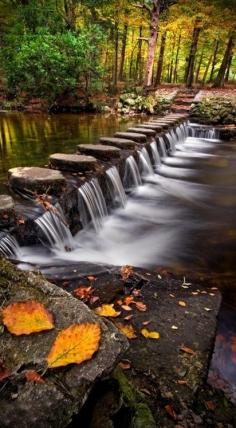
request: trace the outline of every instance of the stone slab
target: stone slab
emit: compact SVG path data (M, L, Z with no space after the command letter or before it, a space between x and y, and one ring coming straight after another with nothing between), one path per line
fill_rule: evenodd
M150 126L148 122L146 122L140 125L136 125L136 126L141 128L142 129L149 129L153 130L157 133L162 131L163 128L160 126L152 124L150 124Z
M9 178L9 182L10 186L14 189L22 190L26 190L26 189L39 194L45 193L57 195L61 193L66 183L65 179L61 172L45 168L35 167L16 167L18 168L13 168L8 171Z
M0 260L1 277L0 282L0 306L4 307L11 303L30 300L35 300L45 305L53 316L55 326L53 330L30 335L14 336L5 329L0 336L0 354L1 364L10 371L10 376L1 380L0 413L1 428L11 428L15 427L28 428L65 428L70 422L73 414L78 412L83 405L94 383L102 377L108 375L116 365L121 355L128 347L126 338L120 333L112 323L95 315L89 308L66 292L54 285L49 283L41 276L19 271L7 261ZM99 323L102 333L99 349L91 359L78 365L72 364L65 367L54 369L47 368L46 358L59 331L72 325L83 323ZM43 377L44 383L39 383L26 380L25 375L28 369L38 371Z
M128 132L142 133L143 134L147 136L148 137L153 136L154 138L156 134L155 130L150 129L143 127L145 128L139 127L131 127L133 128L128 128Z
M115 137L102 137L101 136L100 141L103 145L108 145L112 144L112 145L121 149L128 149L126 150L132 149L130 150L135 149L136 145L136 142L128 139L119 138Z
M166 128L170 127L170 123L162 121L151 121L150 124L151 126L151 124L155 125L155 124L162 127L163 128L168 129Z
M91 156L82 155L74 154L69 154L55 153L49 157L49 159L51 167L57 168L63 170L78 172L84 172L88 171L95 170L97 165L97 159Z
M86 155L90 155L102 160L109 160L113 158L116 158L121 156L121 151L119 148L112 146L103 145L99 144L95 145L91 144L83 144L78 146L77 147L79 152Z
M147 136L144 134L139 133L135 132L117 132L115 135L115 137L130 139L137 142L138 143L145 143L147 140Z

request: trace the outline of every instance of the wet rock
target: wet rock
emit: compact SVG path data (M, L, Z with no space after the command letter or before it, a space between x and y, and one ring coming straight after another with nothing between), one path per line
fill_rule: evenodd
M136 145L136 142L128 139L112 137L101 137L100 140L101 144L105 145L109 145L112 144L112 145L121 149L135 149Z
M53 168L57 168L63 170L78 172L83 172L88 171L95 170L98 162L97 161L94 157L90 156L74 154L67 154L57 153L52 155L51 155L49 159L51 167Z
M78 146L78 152L79 152L86 155L90 155L102 160L109 160L113 158L116 158L121 156L121 150L118 148L113 146L109 146L97 144L98 145L89 144L83 145L83 144Z
M118 132L114 135L117 137L123 138L130 139L137 142L138 143L145 143L147 140L147 136L144 134L139 133L135 132Z
M103 376L107 375L116 365L121 355L127 348L127 340L109 321L99 318L81 302L74 298L69 294L56 286L47 282L41 275L37 276L31 273L27 274L19 271L8 262L0 260L1 275L0 284L0 302L1 308L14 302L33 300L43 303L53 315L56 328L47 332L20 336L14 336L6 330L0 335L0 360L10 372L10 376L1 381L0 414L1 428L7 428L19 426L23 428L62 428L68 425L73 414L78 412L83 405L93 384ZM102 330L102 336L99 349L92 359L79 365L70 365L62 368L52 369L47 369L46 360L47 355L57 335L60 330L74 324L88 322L99 323ZM44 384L25 380L25 370L33 369L43 375Z
M157 125L152 123L149 124L149 122L146 122L140 125L137 125L138 129L140 127L142 129L149 129L154 130L157 134L157 132L161 132L163 130L162 126Z
M3 228L11 225L15 223L16 219L15 208L14 202L11 196L2 194L1 196L0 194L0 228Z
M156 133L155 130L144 128L139 127L135 128L137 127L131 127L133 128L128 128L128 132L142 133L143 134L147 136L148 137L153 137L151 136L155 137Z
M18 168L13 168L8 171L9 177L9 183L11 187L15 190L19 190L23 191L28 190L40 194L44 193L57 195L61 193L66 183L65 179L62 174L58 171L53 170L45 168L33 167L16 167Z

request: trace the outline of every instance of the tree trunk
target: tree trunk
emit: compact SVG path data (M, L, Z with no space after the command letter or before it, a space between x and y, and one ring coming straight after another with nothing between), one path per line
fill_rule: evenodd
M118 23L116 20L115 25L114 33L115 41L114 59L113 74L113 93L116 94L117 92L118 73L118 57L119 39L118 27Z
M135 33L133 28L132 33L132 39L131 43L132 49L130 59L129 75L130 80L132 77L133 64L134 52L135 46L133 46L134 44L134 35Z
M148 44L148 55L145 74L145 79L144 84L146 87L150 87L152 83L153 69L154 64L155 52L157 42L158 30L159 17L160 9L160 4L159 0L153 0L153 6L151 10L150 11L150 17L151 21L150 26L150 34Z
M166 42L167 32L165 31L162 36L161 40L161 44L160 49L158 63L156 77L155 82L155 86L156 86L160 85L161 81L162 72L163 68L163 64L165 51Z
M203 60L204 54L204 47L206 46L203 46L199 60L196 72L195 78L195 82L198 83L199 79L200 72Z
M176 56L175 60L174 77L174 83L177 83L178 79L178 69L179 55L181 44L181 32L179 35L177 46Z
M142 50L142 35L143 29L142 24L139 28L139 33L138 50L137 54L136 63L135 78L139 80L140 83L141 81L141 68Z
M207 77L210 67L211 64L213 59L213 53L209 58L204 74L202 82L203 82L204 85L207 79Z
M214 87L223 87L224 85L225 80L225 76L227 69L234 45L234 37L232 33L229 38L228 42L224 55L219 71L215 80Z
M174 40L172 50L171 59L170 68L170 72L168 82L171 83L172 83L173 74L174 70L174 55L176 43L176 36L174 36Z
M225 81L228 82L229 80L230 73L230 69L232 64L233 56L232 52L229 59L227 70L226 73Z
M119 76L119 80L123 80L124 65L125 61L126 49L127 39L128 29L128 25L126 24L125 23L124 28L122 40L121 61L120 64Z
M213 60L212 65L211 72L210 76L209 81L212 82L214 74L215 68L217 61L217 57L219 46L219 40L216 40L213 56Z
M198 44L199 37L201 29L200 23L202 22L198 19L196 19L192 39L190 50L187 67L186 72L186 86L191 89L193 82L195 61Z

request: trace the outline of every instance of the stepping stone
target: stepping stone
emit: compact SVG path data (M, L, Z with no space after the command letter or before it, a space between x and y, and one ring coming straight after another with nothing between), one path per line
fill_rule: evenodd
M45 168L35 167L18 167L10 169L8 172L9 178L9 183L12 188L24 191L26 189L39 194L45 193L57 195L61 194L62 191L65 186L66 182L64 177L61 172Z
M121 149L135 149L136 145L136 142L131 140L127 139L112 137L101 137L100 139L100 143L104 145L108 145L112 144L112 145Z
M133 128L128 128L128 132L132 132L145 134L147 137L154 136L154 138L156 134L155 130L144 128L135 127Z
M115 157L116 158L121 156L121 151L119 148L112 146L103 145L99 144L95 145L91 144L81 144L83 145L78 145L77 148L79 152L86 155L90 155L102 160L109 160Z
M87 398L89 393L98 380L107 375L115 368L119 360L128 347L127 340L109 320L99 317L83 303L55 285L48 282L40 275L22 272L17 269L5 260L0 260L1 281L0 288L0 304L2 308L17 302L35 301L44 305L45 309L51 314L54 322L54 328L46 332L17 336L8 332L6 327L0 336L1 356L2 368L9 371L10 381L6 373L4 392L0 396L0 424L2 428L13 427L35 428L46 427L55 428L68 426L74 414L79 412ZM63 367L47 368L47 357L53 345L58 334L63 330L75 325L85 324L84 330L88 328L86 324L95 325L100 329L101 335L97 351L89 358L79 364L70 364ZM42 374L42 383L25 380L25 374L27 369L32 369ZM78 340L73 342L74 350L78 348ZM83 353L86 359L86 346ZM83 350L83 343L79 343L81 347ZM17 393L12 396L13 390Z
M167 129L168 127L169 129L170 124L166 122L156 121L152 121L151 123L150 121L150 126L151 124L155 125L155 124L162 127L163 128Z
M97 161L94 157L90 156L74 154L67 154L58 153L51 155L49 158L51 167L54 167L62 170L80 172L95 170L98 162Z
M136 132L117 132L115 135L115 137L118 137L130 139L139 143L145 143L147 140L147 136L144 134L140 134Z
M15 223L16 219L15 210L15 206L14 201L12 197L8 195L3 194L1 195L0 196L0 228L3 228Z
M149 129L154 130L157 134L157 132L161 132L162 131L162 127L157 125L150 124L147 122L146 122L141 125L137 125L138 128L145 129Z

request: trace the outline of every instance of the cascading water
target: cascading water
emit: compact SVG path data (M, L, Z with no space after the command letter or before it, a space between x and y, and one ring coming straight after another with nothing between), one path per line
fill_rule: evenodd
M139 153L139 158L141 173L142 176L150 175L154 173L151 161L148 153L146 148L144 146L141 151L137 152Z
M150 148L151 146L152 155L154 162L154 168L157 168L160 164L161 166L161 159L157 148L157 144L155 140L154 142L151 143Z
M215 128L211 128L207 126L197 124L193 123L189 123L188 126L188 136L191 137L197 138L214 139L218 139L219 137L219 131Z
M63 211L60 205L58 204L54 206L54 210L46 211L42 216L35 220L35 222L43 234L46 239L47 244L54 250L70 251L73 247L73 238L68 225L67 224Z
M112 167L106 171L106 173L108 180L108 185L111 195L112 200L114 204L120 206L125 207L127 200L127 198L125 192L118 170L114 165L113 167Z
M131 189L139 186L142 185L142 181L138 167L138 166L133 156L129 156L126 160L125 166L124 183L125 188L127 191Z
M91 181L83 185L78 189L79 195L79 209L81 220L83 227L85 227L91 222L97 232L101 228L103 220L108 214L106 203L102 190L97 179L92 179Z
M10 234L5 234L3 231L0 235L0 254L5 257L9 258L19 255L20 249L20 248L15 238Z
M161 152L161 157L166 157L167 155L167 150L165 142L163 137L159 137L158 140Z

